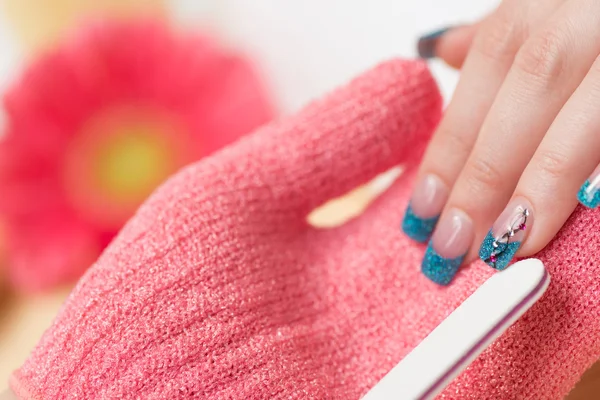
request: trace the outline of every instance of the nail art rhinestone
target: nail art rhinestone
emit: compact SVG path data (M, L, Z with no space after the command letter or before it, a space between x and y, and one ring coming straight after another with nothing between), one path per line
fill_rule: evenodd
M489 265L496 269L501 270L505 269L508 265L521 245L521 241L510 241L518 232L526 229L526 224L529 213L529 209L524 209L518 217L518 220L508 227L507 231L499 237L494 237L492 230L489 231L481 246L479 254L480 258Z

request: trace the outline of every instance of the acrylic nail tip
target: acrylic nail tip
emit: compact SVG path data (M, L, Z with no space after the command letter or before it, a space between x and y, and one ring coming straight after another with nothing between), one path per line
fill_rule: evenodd
M409 205L404 216L402 224L402 229L407 236L416 241L422 243L426 243L429 239L440 216L429 218L422 218L414 214L414 213L410 205Z
M493 268L497 270L504 270L509 264L514 257L515 254L521 245L520 241L511 242L506 245L504 244L500 244L502 247L501 252L497 252L493 244L495 239L490 230L480 248L479 255L480 259ZM494 252L498 253L492 258Z
M419 38L417 46L418 53L421 58L428 59L436 57L435 50L438 39L446 33L450 28L444 28L425 35Z
M433 248L430 241L423 260L421 269L423 274L429 279L435 283L446 286L450 283L456 274L464 258L464 255L456 258L450 259L440 256Z
M584 206L592 209L597 208L600 204L600 190L596 189L594 190L590 190L591 183L588 179L582 186L579 191L577 195L578 201Z

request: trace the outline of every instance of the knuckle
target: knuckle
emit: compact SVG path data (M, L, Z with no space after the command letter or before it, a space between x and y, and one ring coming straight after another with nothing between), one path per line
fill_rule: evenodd
M535 163L541 174L552 179L560 178L564 176L568 169L569 163L569 157L566 156L566 152L554 150L544 150L535 157Z
M518 27L514 19L502 13L498 13L489 19L476 36L473 43L473 50L481 56L495 62L508 62L513 59L515 53L517 52L519 44L518 35Z
M466 179L469 184L475 191L482 190L488 190L492 188L497 187L504 177L501 168L490 160L478 157L468 162Z
M547 84L552 82L564 74L566 67L566 46L565 34L557 29L547 31L528 40L519 51L515 60L515 68L526 76L526 79L534 79Z
M445 149L445 151L449 151L446 149L452 149L452 153L460 156L466 158L472 149L473 145L473 138L465 132L468 132L465 130L458 131L454 130L444 131L440 143L440 148Z

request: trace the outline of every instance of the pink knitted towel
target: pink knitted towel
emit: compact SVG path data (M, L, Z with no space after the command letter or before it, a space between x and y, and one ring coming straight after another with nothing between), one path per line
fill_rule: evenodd
M212 157L187 168L165 183L146 203L77 286L52 325L24 365L14 374L11 385L21 399L102 399L125 398L154 399L358 399L493 272L480 261L463 270L450 287L439 287L421 275L419 265L425 249L401 234L399 226L411 188L414 166L439 118L441 102L436 86L423 63L393 60L375 68L333 94L315 102L296 115L270 125ZM600 212L578 209L553 242L540 255L553 279L546 296L474 362L442 395L441 399L559 399L568 393L584 370L600 357L600 256L598 250ZM407 163L409 171L363 215L340 228L318 231L305 223L307 212L332 197L340 195L397 163Z

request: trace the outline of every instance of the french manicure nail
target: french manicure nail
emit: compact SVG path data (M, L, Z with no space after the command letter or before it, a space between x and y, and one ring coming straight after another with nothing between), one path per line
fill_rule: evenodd
M449 191L446 185L440 178L433 174L426 174L418 183L415 188L403 219L402 228L406 235L419 242L424 243L429 239L437 223L439 216L448 196Z
M436 49L437 43L442 36L451 28L447 27L430 33L423 36L419 38L417 46L418 53L421 58L426 59L430 59L436 57Z
M530 229L534 221L533 210L531 204L523 198L514 198L508 205L493 225L482 244L479 253L480 258L487 264L498 270L502 270L506 268L520 247Z
M600 206L600 165L586 181L582 186L579 191L577 197L579 202L586 207L591 208L595 208Z
M428 246L422 265L422 273L434 282L443 285L448 285L456 274L473 240L474 234L473 223L466 213L457 209L451 209L442 217Z

